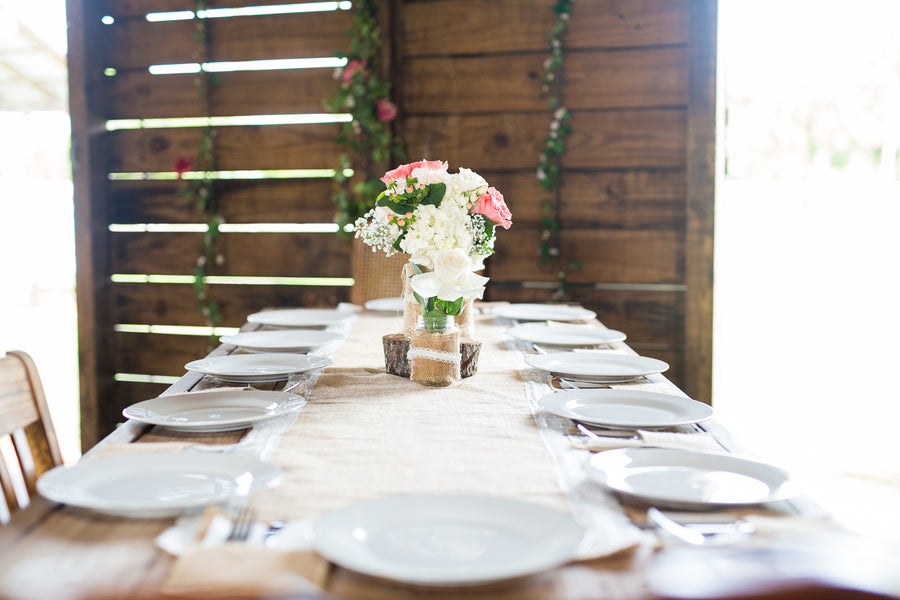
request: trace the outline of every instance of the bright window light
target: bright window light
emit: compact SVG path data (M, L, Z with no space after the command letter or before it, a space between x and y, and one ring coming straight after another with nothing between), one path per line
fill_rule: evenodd
M251 126L274 125L311 124L338 123L352 121L352 116L348 113L302 113L300 114L231 116L201 117L171 118L127 119L108 120L105 125L107 131L113 131L129 129L173 128L219 126Z
M333 2L313 2L276 5L267 5L232 8L216 8L197 11L196 18L223 18L243 16L255 16L320 12L329 12L339 10L349 10L352 6L352 2L348 1ZM195 13L191 11L150 12L146 16L146 20L152 22L160 22L182 20L189 20L195 18Z

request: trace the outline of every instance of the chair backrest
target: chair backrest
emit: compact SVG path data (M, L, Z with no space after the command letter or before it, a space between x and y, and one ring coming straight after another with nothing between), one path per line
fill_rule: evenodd
M0 483L5 501L0 507L0 524L7 524L13 512L28 505L29 498L33 496L37 479L46 471L63 463L57 438L36 366L28 354L18 351L9 351L0 361Z

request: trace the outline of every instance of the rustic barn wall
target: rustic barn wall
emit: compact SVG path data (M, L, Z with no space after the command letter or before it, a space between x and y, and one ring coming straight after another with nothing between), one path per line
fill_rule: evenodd
M140 325L204 326L190 282L204 233L166 228L148 231L144 224L188 225L203 222L194 202L179 195L179 181L158 179L182 158L195 156L203 128L145 121L143 127L107 128L109 120L262 115L318 113L336 85L331 68L222 72L211 86L208 106L198 93L198 74L151 75L150 65L196 63L203 54L193 20L149 21L147 13L195 9L192 0L70 0L70 76L75 168L83 439L88 446L114 426L124 406L160 392L169 378L183 374L183 364L204 354L210 337L140 331ZM703 113L692 114L691 70L705 64L702 81L715 81L708 60L714 45L714 3L706 0L586 0L577 2L565 40L563 104L572 111L572 132L563 162L560 221L562 253L585 266L571 273L571 299L598 311L601 320L626 332L637 351L670 361L673 381L699 381L698 396L707 401L708 358L692 363L690 344L702 355L711 342L705 335L689 343L684 324L689 312L701 325L711 312L702 272L695 276L685 256L711 240L711 214L691 210L711 204L712 165L689 169L695 123L703 125ZM516 225L499 236L496 255L489 260L490 296L518 301L549 300L556 272L538 265L539 221L546 196L534 173L551 117L540 84L554 0L390 0L385 3L391 74L400 115L396 125L412 159L428 157L475 169L505 194ZM229 224L332 222L331 182L324 176L298 176L295 171L330 169L336 166L338 123L218 126L215 140L217 169L239 173L217 184L218 211ZM222 310L221 326L239 327L247 314L267 305L327 305L349 298L350 251L334 233L221 233L219 248L225 260L212 273L227 279L210 290ZM337 11L208 19L209 62L324 57L346 47L351 12ZM304 285L226 283L229 277L304 277ZM288 4L287 0L213 0L210 7ZM258 179L253 170L293 171L274 179ZM705 196L689 201L691 185L708 184ZM692 254L701 268L711 262L711 249ZM699 306L690 313L692 277L697 281ZM699 51L691 40L713 27Z
M706 105L699 114L693 109L692 80L706 92L714 81L715 3L686 0L596 0L576 3L563 41L565 50L561 104L572 112L571 132L561 164L563 173L559 215L561 255L584 266L569 273L570 299L595 310L608 326L626 331L635 350L670 362L669 377L698 397L709 402L709 362L698 355L710 344L707 328L689 350L702 358L689 365L685 324L690 298L696 297L695 323L699 328L711 315L710 272L693 272L711 266L711 248L704 247L687 262L689 232L695 244L711 241L712 162L694 166L698 179L710 187L692 200L710 211L689 221L688 151L699 134L713 131L713 114ZM546 0L441 0L402 3L402 36L398 36L395 69L402 84L403 135L412 157L441 157L454 165L471 166L504 193L514 215L515 227L498 235L496 255L489 260L491 297L522 301L546 300L557 278L557 268L538 266L541 209L554 199L536 183L535 167L548 130L550 111L541 93L542 61L547 54L548 12L554 3ZM714 138L707 137L703 151L712 153Z

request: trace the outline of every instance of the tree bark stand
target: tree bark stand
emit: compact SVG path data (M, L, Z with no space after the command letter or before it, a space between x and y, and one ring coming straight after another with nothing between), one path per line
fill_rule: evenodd
M394 333L383 336L383 343L386 371L390 374L406 378L410 378L410 366L407 356L410 344L408 337L402 333ZM461 339L460 344L461 362L460 369L462 379L476 375L478 358L482 344L478 341L470 339Z

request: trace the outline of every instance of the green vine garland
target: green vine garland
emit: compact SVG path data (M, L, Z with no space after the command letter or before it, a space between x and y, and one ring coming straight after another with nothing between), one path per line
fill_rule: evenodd
M391 84L380 76L381 49L382 39L378 19L380 0L360 0L354 3L353 27L345 34L350 38L349 53L338 52L336 56L347 60L347 64L338 74L341 84L333 96L322 102L330 112L346 112L351 114L353 120L343 124L337 143L343 148L333 180L334 188L332 197L337 209L335 221L339 226L339 233L352 238L349 226L374 206L375 200L385 187L378 178L392 162L406 157L401 141L393 134L390 124L397 116L398 109L390 99ZM352 187L347 174L351 168L356 182ZM353 161L359 161L358 169Z
M549 35L551 54L544 62L545 75L542 79L542 90L553 113L548 134L537 167L537 178L543 188L552 194L543 207L543 215L540 221L540 239L539 262L542 266L553 265L557 270L558 286L554 294L555 299L564 299L570 286L568 279L569 272L582 268L578 261L566 261L560 254L560 230L558 217L561 203L560 184L560 160L565 151L567 137L571 132L569 111L562 105L563 36L570 20L572 0L558 0L552 9L558 17Z
M211 297L207 278L213 266L224 265L224 256L217 251L217 240L224 220L217 212L217 204L215 178L215 140L217 133L216 127L208 126L202 130L196 159L180 158L175 167L179 180L184 181L183 174L190 169L199 173L199 177L190 179L180 190L181 196L194 202L207 228L203 236L200 253L194 271L193 287L199 310L209 327L222 321L218 305ZM195 0L195 38L199 46L198 63L204 66L208 61L208 36L207 19L197 17L199 13L207 9L207 0ZM199 97L207 116L211 116L210 91L217 80L216 76L202 68L195 81Z

